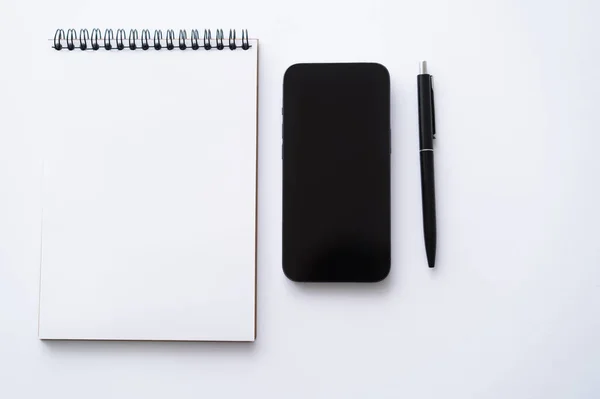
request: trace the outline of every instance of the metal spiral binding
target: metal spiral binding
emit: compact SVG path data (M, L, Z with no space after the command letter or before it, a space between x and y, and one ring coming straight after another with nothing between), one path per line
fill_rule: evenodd
M247 30L241 30L241 40L236 39L236 30L230 29L227 46L225 44L225 36L222 29L217 29L214 41L211 30L205 29L201 45L199 31L194 28L189 36L186 30L179 30L177 45L175 42L175 30L168 29L163 37L163 30L155 30L151 40L150 30L144 28L139 35L137 29L131 29L128 35L124 29L117 29L115 35L112 29L106 29L103 35L100 29L92 29L91 33L86 29L81 29L78 35L75 29L67 29L66 35L64 29L57 29L54 36L52 47L59 51L65 49L71 51L77 49L95 51L102 49L120 51L125 49L134 50L148 50L151 46L156 50L166 49L171 50L177 49L182 50L196 50L203 49L208 51L212 49L223 50L228 46L229 50L247 50L251 47Z

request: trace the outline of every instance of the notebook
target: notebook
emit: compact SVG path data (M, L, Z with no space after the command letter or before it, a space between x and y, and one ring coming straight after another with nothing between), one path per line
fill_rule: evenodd
M257 104L258 40L248 38L247 31L178 31L72 30L58 30L44 55L43 72L36 75L42 105L39 116L45 121L41 235L39 330L40 339L107 340L247 341L255 340L256 278L257 134Z

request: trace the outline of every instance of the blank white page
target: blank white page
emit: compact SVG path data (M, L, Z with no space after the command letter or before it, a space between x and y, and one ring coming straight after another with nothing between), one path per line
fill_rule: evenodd
M254 341L255 336L257 108L257 41L251 40L250 50L172 50L73 51L48 49L47 62L39 81L44 107L37 116L45 120L39 337L43 339L166 340Z

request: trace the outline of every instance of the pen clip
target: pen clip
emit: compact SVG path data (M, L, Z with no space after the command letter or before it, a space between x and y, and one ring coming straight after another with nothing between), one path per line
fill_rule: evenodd
M433 84L432 79L433 81L432 76L430 76L431 86L431 103L432 123L432 131L433 139L435 139L436 133L435 118L435 114L434 95Z

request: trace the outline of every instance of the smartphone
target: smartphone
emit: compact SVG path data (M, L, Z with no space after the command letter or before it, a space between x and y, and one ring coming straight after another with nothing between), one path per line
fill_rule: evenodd
M283 86L283 204L282 227L282 262L285 275L291 280L301 282L375 282L383 280L389 274L391 261L390 218L390 164L391 146L390 123L390 75L383 65L375 63L317 63L313 64L295 64L286 70Z

